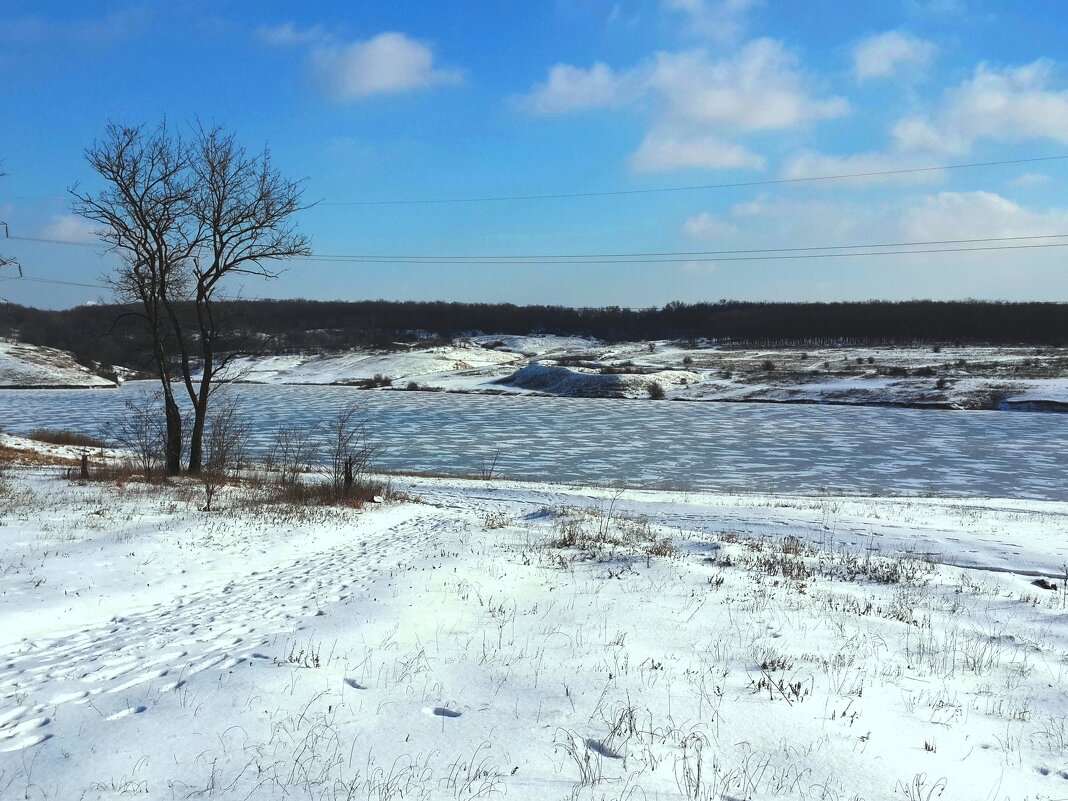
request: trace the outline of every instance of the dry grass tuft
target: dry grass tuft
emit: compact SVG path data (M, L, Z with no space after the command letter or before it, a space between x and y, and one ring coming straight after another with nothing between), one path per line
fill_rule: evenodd
M108 448L108 443L96 437L64 429L37 428L30 431L27 437L33 440L50 444L68 446L92 448Z

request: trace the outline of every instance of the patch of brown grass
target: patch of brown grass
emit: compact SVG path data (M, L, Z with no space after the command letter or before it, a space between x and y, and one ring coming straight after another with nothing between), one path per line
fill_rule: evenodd
M90 458L88 480L93 482L112 483L121 486L129 482L137 482L158 485L166 484L168 477L164 470L160 469L147 476L140 466L130 461L103 463L95 462ZM79 481L83 480L77 466L81 466L79 460L72 460L71 464L77 465L75 469L69 471L67 477L73 480Z
M69 457L65 457L29 450L21 450L0 444L0 465L15 465L52 466L59 465L63 466L76 464L79 460Z
M278 484L269 488L269 497L272 502L301 506L330 506L354 508L361 508L367 503L372 502L376 496L386 496L387 486L374 482L365 482L357 483L346 489L337 488L326 482L313 483L295 482L294 483Z
M64 429L57 429L40 428L30 431L27 437L33 440L50 444L68 446L92 448L105 448L109 445L101 439L88 435Z

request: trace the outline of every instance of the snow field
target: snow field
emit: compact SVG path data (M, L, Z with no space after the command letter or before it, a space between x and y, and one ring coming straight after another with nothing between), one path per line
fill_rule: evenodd
M1068 505L1024 501L701 495L424 479L398 480L415 500L355 511L248 506L232 488L213 515L198 511L203 493L184 481L161 487L70 484L43 470L16 469L0 494L0 798L352 798L831 799L948 798L1049 799L1068 797L1068 599L1062 578ZM1043 575L1059 589L1043 590L1012 569Z

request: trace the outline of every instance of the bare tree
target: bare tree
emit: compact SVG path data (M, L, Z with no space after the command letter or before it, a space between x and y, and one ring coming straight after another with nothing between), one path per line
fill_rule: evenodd
M182 381L194 410L189 440L189 472L198 473L204 468L204 435L212 390L221 384L220 373L235 353L221 356L217 347L228 326L216 300L226 277L243 274L271 278L279 274L267 265L278 260L311 253L307 236L297 232L291 217L301 209L301 183L285 179L272 165L269 151L251 155L220 127L197 128L189 145L162 123L152 131L109 124L105 138L85 152L89 162L109 187L96 195L74 191L76 212L103 226L99 234L124 256L123 267L110 279L120 297L139 302L150 332L167 414L167 471L172 474L181 471L182 422L171 382Z
M181 413L172 388L173 371L171 354L176 340L181 341L181 332L173 329L168 311L188 283L187 266L190 256L200 243L202 232L193 210L195 195L189 148L162 123L153 130L109 124L103 138L85 150L86 159L106 184L98 193L82 192L72 187L75 212L100 226L96 233L122 256L123 265L109 280L120 299L137 303L150 334L155 365L160 378L166 419L165 463L168 474L180 473L183 446Z
M251 155L221 126L198 129L191 164L196 190L192 211L203 234L202 246L190 261L190 294L195 306L199 350L200 374L198 383L192 380L188 355L183 349L183 371L195 414L190 440L189 471L201 470L203 435L210 395L218 372L225 368L228 357L220 358L216 345L227 324L214 301L221 283L229 276L244 275L272 278L280 273L269 264L291 257L311 254L309 238L296 230L292 216L303 208L301 183L286 179L272 165L269 149Z

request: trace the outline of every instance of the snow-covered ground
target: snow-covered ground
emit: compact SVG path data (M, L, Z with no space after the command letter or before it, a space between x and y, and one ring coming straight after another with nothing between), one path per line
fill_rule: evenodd
M242 358L232 361L232 373L244 381L304 384L346 384L384 377L401 386L410 381L436 387L466 386L489 373L499 371L501 366L520 362L522 357L515 353L487 348L471 343L460 343L452 345L387 351L352 351L322 354L298 354Z
M69 352L50 348L30 345L0 338L0 387L114 387L115 383L99 376L77 363Z
M68 483L52 467L9 468L0 507L0 798L449 799L505 797L523 799L1062 799L1068 797L1068 504L1024 501L691 494L438 479L393 479L410 498L353 511L256 505L231 488L215 513L202 512L200 486L184 480L161 486ZM1032 585L1038 574L1057 590Z

